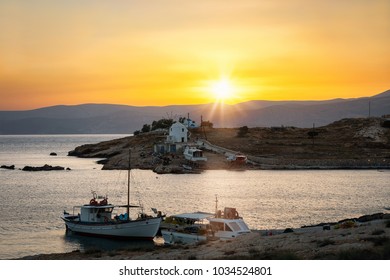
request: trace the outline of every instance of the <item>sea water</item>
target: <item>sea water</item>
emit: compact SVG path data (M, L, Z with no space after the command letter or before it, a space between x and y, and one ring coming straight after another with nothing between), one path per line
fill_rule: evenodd
M215 212L217 197L219 210L225 207L235 207L251 229L281 229L334 221L380 212L387 212L384 208L390 206L390 172L385 170L321 170L287 171L266 170L250 171L207 171L201 174L176 175L172 174L159 175L147 170L133 170L131 174L131 204L140 204L144 212L151 213L151 208L156 208L167 215L196 211ZM15 170L0 169L0 259L9 259L44 253L60 253L78 250L109 250L121 248L143 246L157 246L152 242L104 240L100 238L82 237L66 233L64 223L60 218L64 210L72 213L74 206L88 203L92 196L92 191L108 196L110 204L126 204L127 171L101 170L101 165L96 164L96 159L83 159L67 156L67 152L79 145L123 137L127 135L54 135L22 136L0 136L0 165L15 165ZM69 167L71 171L28 172L20 170L26 165L41 166L45 164ZM132 215L136 216L139 210L133 209ZM50 156L50 152L55 152L58 156Z

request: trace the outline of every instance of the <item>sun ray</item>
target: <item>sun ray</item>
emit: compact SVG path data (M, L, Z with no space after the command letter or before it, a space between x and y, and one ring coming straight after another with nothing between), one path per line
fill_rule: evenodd
M234 90L234 86L231 81L227 78L221 78L220 80L212 82L210 85L210 91L212 94L216 102L223 102L223 103L227 102L233 98L235 89Z

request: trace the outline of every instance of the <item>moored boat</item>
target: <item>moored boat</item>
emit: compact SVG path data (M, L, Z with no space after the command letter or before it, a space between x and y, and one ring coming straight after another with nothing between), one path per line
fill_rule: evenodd
M184 150L183 154L186 160L187 160L190 162L198 163L201 162L206 162L208 158L204 157L203 152L202 150L195 147L190 146L186 146Z
M249 228L244 221L239 215L235 208L225 207L223 212L219 210L214 214L203 212L186 213L174 215L166 218L161 225L161 233L164 239L165 244L185 243L187 244L192 243L192 244L213 239L220 239L222 240L231 239L250 232Z
M146 239L153 239L156 235L159 229L162 218L161 213L154 208L155 215L153 216L145 214L142 210L135 219L131 219L130 214L130 208L141 207L130 205L130 153L129 156L128 184L127 199L127 205L115 205L108 203L108 196L101 197L97 196L96 192L93 192L93 197L88 204L73 207L73 213L71 214L65 211L62 217L61 217L65 223L67 231L70 231L79 234L84 235L104 237L129 239L133 238ZM125 213L113 216L113 211L117 208L122 208L126 209ZM80 209L79 213L75 215L76 209Z
M203 241L207 241L210 235L209 221L206 219L215 216L211 213L199 212L195 212L193 213L184 213L170 216L166 218L161 224L161 233L165 244L173 244L178 243L191 244L198 243Z
M245 222L242 217L240 217L236 209L236 208L225 207L223 212L218 210L214 217L208 219L212 230L214 232L214 236L220 239L229 239L234 238L240 235L245 234L250 232L249 228Z
M104 197L102 201L98 201L95 193L94 196L89 203L81 206L74 206L72 215L64 211L64 215L61 217L65 222L67 231L70 231L82 235L95 236L113 238L121 238L126 239L130 238L153 239L157 233L159 229L161 221L161 217L148 215L143 213L139 213L137 219L131 219L127 212L113 216L113 210L116 208L126 208L128 205L121 205L117 206L108 203L108 198ZM79 208L80 209L79 213L75 215L75 211Z

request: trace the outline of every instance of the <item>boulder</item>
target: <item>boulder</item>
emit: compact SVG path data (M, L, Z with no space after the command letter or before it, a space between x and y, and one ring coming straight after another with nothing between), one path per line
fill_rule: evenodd
M324 225L323 228L323 230L330 230L331 228L331 226L329 225Z
M283 233L290 233L295 231L291 228L286 228Z
M57 156L57 153L53 152L52 153L51 151L50 156Z

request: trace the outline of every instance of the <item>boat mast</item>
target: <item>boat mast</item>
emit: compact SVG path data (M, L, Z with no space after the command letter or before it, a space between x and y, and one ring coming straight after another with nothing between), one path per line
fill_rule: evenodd
M130 218L130 178L131 162L131 149L129 149L129 153L128 168L128 182L127 199L127 220L131 219Z
M216 197L215 201L216 205L215 206L215 216L217 216L218 210L218 195L215 195L215 199Z

